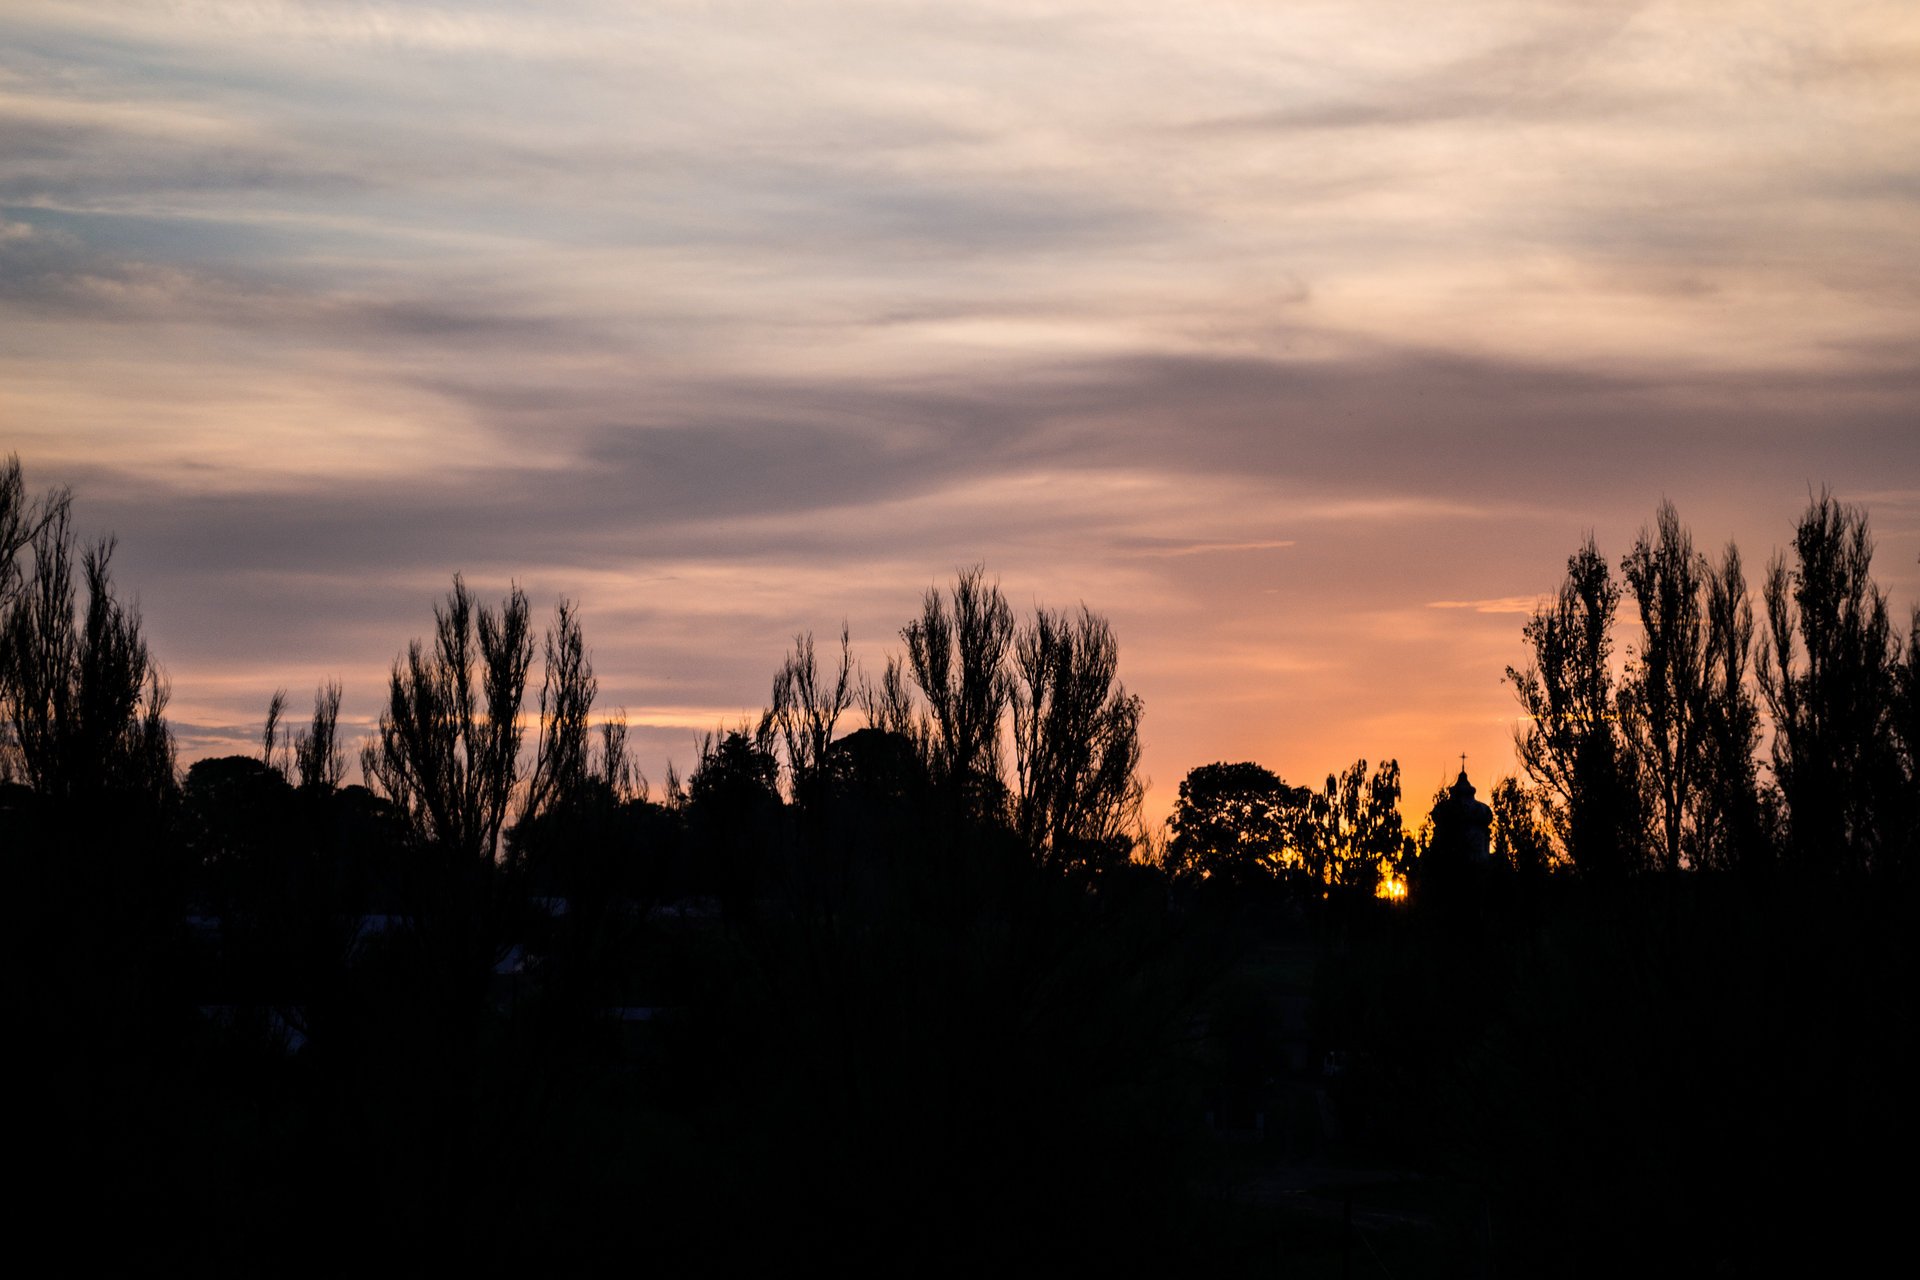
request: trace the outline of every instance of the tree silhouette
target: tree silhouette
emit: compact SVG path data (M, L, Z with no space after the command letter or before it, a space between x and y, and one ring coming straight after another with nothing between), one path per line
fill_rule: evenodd
M334 791L344 778L345 758L337 742L337 724L343 689L337 681L329 681L316 690L313 716L308 729L296 732L293 742L293 760L299 787L309 790Z
M1167 847L1167 868L1175 877L1207 879L1242 885L1266 883L1282 875L1297 858L1302 825L1311 811L1313 796L1307 788L1290 786L1272 772L1253 762L1211 764L1194 768L1181 783L1172 823L1173 836Z
M569 801L580 792L590 779L590 716L598 687L575 606L563 599L556 607L555 620L544 636L542 685L538 702L538 731L533 766L520 812L523 819ZM618 774L617 756L608 756L614 774ZM618 732L624 756L624 722Z
M717 893L727 910L737 916L765 886L765 879L774 862L781 828L782 806L778 790L779 768L770 716L757 723L701 738L697 762L687 781L685 800L689 841L696 861L695 874L702 890Z
M924 741L926 727L914 709L904 665L897 654L888 654L882 678L877 685L863 673L858 689L857 697L868 727L916 742L924 758L928 754Z
M1637 756L1648 791L1659 865L1670 872L1701 861L1695 818L1699 783L1706 768L1706 733L1711 699L1705 597L1710 570L1704 557L1698 554L1671 501L1662 503L1657 514L1657 534L1644 528L1621 567L1641 621L1642 639L1620 691L1621 724L1629 749Z
M1896 699L1896 652L1885 599L1870 579L1872 545L1865 512L1841 503L1824 490L1809 506L1796 528L1793 565L1780 553L1771 562L1765 588L1768 627L1758 661L1759 683L1774 721L1772 760L1776 781L1785 802L1791 851L1802 864L1865 870L1893 854L1895 843L1881 821L1900 806L1903 789L1893 709Z
M602 721L600 729L601 742L596 777L612 797L621 802L646 797L647 785L631 758L628 742L628 726L624 710L620 710Z
M904 628L911 674L927 705L930 724L926 738L933 772L962 798L967 811L982 815L997 810L1004 785L1001 780L1001 725L1012 693L1007 664L1014 628L1012 612L996 583L987 582L983 566L962 570L948 596L931 587L924 596L921 617Z
M286 777L290 772L287 753L283 749L282 721L286 707L287 691L283 688L276 690L270 699L261 734L261 763Z
M1707 679L1701 775L1692 797L1697 864L1708 869L1723 869L1763 859L1769 844L1760 804L1755 753L1760 734L1758 709L1748 685L1755 621L1737 546L1728 543L1720 565L1708 578Z
M360 915L366 910L367 872L387 852L376 841L339 839L335 792L313 788L295 789L279 770L253 757L234 756L197 760L187 772L183 793L186 831L198 879L200 901L216 917L223 980L219 995L262 1016L271 1007L283 1022L309 1031L328 1018L314 1004L336 998L360 936Z
M838 719L854 703L855 691L848 630L844 621L840 633L839 657L830 681L821 676L811 632L795 636L794 647L773 680L771 716L784 747L792 797L799 802L807 798L817 775L824 765Z
M1137 775L1141 702L1117 681L1117 643L1108 622L1082 605L1077 617L1042 609L1016 636L1011 706L1015 749L1015 824L1029 849L1061 865L1088 858L1122 859L1132 841L1144 789Z
M1527 718L1515 731L1516 748L1525 773L1544 790L1543 799L1559 843L1580 873L1608 877L1626 872L1637 860L1638 805L1632 758L1625 749L1617 722L1618 712L1610 667L1611 629L1620 591L1591 537L1569 558L1567 574L1553 600L1538 607L1522 631L1535 655L1526 670L1506 669Z
M498 609L476 608L459 575L445 604L435 607L436 628L432 652L413 640L404 660L396 662L390 680L388 705L380 717L377 739L362 751L362 765L368 781L406 811L418 835L457 863L492 862L516 778L522 734L518 717L532 652L526 596L514 587Z
M1496 864L1524 875L1535 876L1543 874L1549 869L1551 852L1548 833L1538 822L1536 799L1514 777L1499 778L1491 791L1490 804L1494 817L1493 856Z
M1764 1271L1800 1246L1822 1261L1905 1221L1898 1180L1774 1178L1775 1154L1910 1130L1912 1005L1887 989L1914 966L1911 885L1876 873L1914 866L1920 609L1898 635L1866 573L1865 517L1822 496L1767 581L1761 689L1778 718L1779 793L1801 861L1874 870L1875 876L1715 876L1767 847L1774 794L1755 791L1758 709L1746 686L1756 615L1734 547L1709 571L1668 509L1619 566L1646 630L1623 695L1608 680L1608 630L1620 596L1589 540L1527 627L1534 665L1517 675L1533 769L1491 789L1496 861L1535 874L1567 850L1587 875L1529 889L1475 869L1449 905L1443 839L1406 905L1365 896L1405 851L1398 764L1355 762L1309 790L1252 763L1204 765L1185 775L1163 863L1079 876L1086 841L1129 824L1140 705L1119 683L1113 634L1096 613L1040 611L1022 627L976 569L925 608L877 685L796 637L764 717L704 738L689 780L654 805L628 759L624 716L591 724L597 682L576 611L563 602L546 637L537 726L517 727L535 649L523 595L482 609L457 577L427 639L396 660L366 774L400 803L339 782L339 684L320 685L310 726L288 734L283 694L249 755L197 761L174 791L156 666L108 574L111 545L76 547L63 493L29 504L15 462L0 473L0 714L20 735L0 797L0 866L21 909L7 932L8 1014L25 1080L29 1214L115 1205L141 1252L210 1273L257 1273L310 1221L308 1270L348 1271L374 1256L401 1266L594 1273L629 1264L642 1237L668 1271L895 1270L936 1242L946 1270L1005 1268L1011 1239L1034 1270L1243 1272L1280 1240L1307 1271L1332 1261L1325 1190L1247 1209L1279 1172L1305 1170L1370 1211L1369 1247L1395 1274L1631 1268L1655 1250L1692 1270ZM1604 882L1630 865L1645 796L1662 864L1704 872ZM1488 834L1461 776L1436 833ZM1265 1155L1205 1135L1208 1109L1230 1130L1260 1114ZM853 699L869 724L836 739ZM528 962L502 973L508 941Z
M114 597L109 569L114 543L106 538L80 555L87 602L82 610L73 576L76 549L66 500L48 501L28 543L33 567L16 586L4 617L5 652L0 677L0 707L13 728L20 767L28 784L43 794L69 801L107 793L162 798L174 790L172 741L163 716L168 690L142 638L138 613Z
M1370 777L1365 759L1357 760L1342 773L1328 775L1322 792L1313 806L1307 857L1308 869L1319 879L1348 892L1373 892L1385 871L1399 869L1405 852L1398 803L1400 795L1400 771L1396 760L1383 761Z
M30 499L26 492L23 470L17 455L10 454L0 468L0 611L10 607L23 582L23 572L19 563L20 556L30 547L43 528L68 510L71 502L70 491L64 488L51 489L37 499Z
M1895 731L1900 744L1900 761L1905 784L1900 793L1906 803L1904 856L1909 869L1920 865L1920 606L1915 606L1911 614L1908 635L1896 673Z

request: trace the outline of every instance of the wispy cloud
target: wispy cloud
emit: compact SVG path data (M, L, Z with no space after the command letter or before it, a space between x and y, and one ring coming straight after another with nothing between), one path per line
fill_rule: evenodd
M1488 599L1459 601L1455 600L1429 601L1425 607L1432 609L1464 609L1483 614L1498 614L1531 615L1539 605L1540 597L1527 597L1513 596Z
M1296 542L1290 539L1236 542L1197 542L1182 544L1144 546L1136 549L1135 554L1148 557L1167 558L1178 558L1198 555L1229 554L1283 549L1295 546Z

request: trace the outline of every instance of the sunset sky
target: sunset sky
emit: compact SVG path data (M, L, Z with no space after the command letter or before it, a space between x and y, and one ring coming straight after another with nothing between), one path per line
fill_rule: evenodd
M31 485L71 484L82 531L119 534L118 574L170 679L182 762L253 738L271 692L342 678L353 737L376 715L387 669L459 570L486 600L517 579L543 615L562 594L579 600L606 707L626 706L646 773L691 764L693 736L758 708L794 631L851 625L856 651L876 671L925 588L981 561L1019 610L1084 602L1113 620L1126 684L1141 696L1155 817L1193 765L1252 758L1301 783L1358 758L1399 757L1414 809L1466 754L1477 781L1509 772L1521 622L1589 528L1615 564L1667 496L1708 552L1737 538L1754 580L1820 485L1871 512L1878 577L1903 621L1920 584L1920 4L1801 2L845 3L7 3L0 13L0 453L18 452Z

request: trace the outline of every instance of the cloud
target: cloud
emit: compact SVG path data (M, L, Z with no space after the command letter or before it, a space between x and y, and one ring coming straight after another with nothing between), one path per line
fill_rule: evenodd
M0 429L37 478L74 483L83 519L121 532L123 579L141 591L186 724L211 744L255 714L270 688L338 670L364 722L393 653L424 626L451 573L582 597L610 695L657 719L653 747L710 713L754 704L793 629L849 620L877 658L926 586L984 560L1025 606L1085 600L1121 628L1129 683L1149 698L1150 769L1169 787L1187 765L1231 749L1306 777L1354 755L1501 751L1520 606L1548 590L1586 529L1615 555L1666 494L1709 546L1739 537L1753 565L1785 539L1810 484L1885 496L1920 471L1913 151L1915 19L1881 6L1540 5L1023 3L969 5L54 5L21 0L0 22ZM1915 588L1912 503L1885 503L1886 582Z
M1240 542L1213 542L1165 543L1136 548L1135 554L1154 558L1177 558L1200 555L1229 554L1283 549L1295 546L1296 542L1289 538ZM1126 539L1119 543L1124 547L1129 545Z
M1530 616L1540 603L1540 597L1515 597L1462 601L1446 600L1428 602L1426 607L1430 609L1465 609L1484 614L1512 614L1524 616Z
M1203 135L1381 128L1499 118L1508 122L1583 120L1651 110L1661 104L1661 97L1580 82L1613 43L1640 4L1591 5L1561 13L1541 30L1424 65L1365 76L1344 96L1330 96L1265 111L1197 121L1180 126L1185 131Z

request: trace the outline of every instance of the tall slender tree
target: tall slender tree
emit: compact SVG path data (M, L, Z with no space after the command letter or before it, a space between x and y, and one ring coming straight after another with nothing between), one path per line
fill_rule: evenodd
M289 757L284 746L286 737L283 724L287 698L287 689L281 688L276 690L270 699L261 736L261 763L285 777L289 771Z
M1841 503L1825 490L1809 504L1795 532L1792 564L1780 553L1772 561L1765 587L1768 630L1758 660L1759 683L1773 721L1772 764L1786 811L1789 851L1801 865L1865 870L1891 857L1896 847L1884 820L1902 806L1903 792L1894 717L1896 651L1885 598L1871 580L1872 543L1864 510Z
M614 800L620 802L635 798L646 799L648 782L639 772L631 756L628 740L628 724L624 710L618 710L601 722L600 731L601 744L594 775Z
M344 776L345 760L337 739L338 718L343 692L342 686L336 681L330 680L316 690L313 717L307 729L296 732L293 743L293 760L299 786L304 789L330 792L338 787Z
M800 802L807 797L825 761L839 718L852 706L855 694L849 632L844 621L840 631L839 657L830 677L823 676L816 654L812 632L795 636L794 647L773 680L771 714L783 744L792 798Z
M914 707L905 666L898 654L888 654L881 679L876 683L863 674L858 689L858 699L868 727L885 733L896 734L912 742L923 758L927 756L927 746L930 730Z
M997 583L988 581L981 565L961 571L949 594L930 588L923 599L921 617L903 629L911 674L926 703L929 721L929 762L936 777L942 779L976 811L997 810L1004 787L1002 776L1002 729L1012 689L1007 665L1014 631L1013 614Z
M1706 593L1710 570L1704 557L1698 554L1671 501L1660 504L1656 531L1644 528L1621 566L1641 622L1641 641L1620 692L1621 724L1628 748L1635 754L1650 802L1648 807L1658 864L1669 872L1699 861L1695 799L1706 763L1706 733L1710 699Z
M0 466L0 699L14 698L13 683L20 675L15 666L26 657L17 652L13 619L29 577L23 563L40 532L56 518L64 519L70 504L70 491L57 488L36 499L29 497L19 456L10 454ZM27 776L12 701L0 701L0 705L0 782Z
M1755 753L1760 734L1758 709L1748 685L1755 621L1738 548L1729 541L1720 564L1708 581L1707 680L1701 777L1693 792L1693 824L1699 865L1710 870L1753 865L1765 860L1769 849L1759 801Z
M1144 789L1139 779L1141 701L1119 682L1117 641L1107 620L1082 606L1077 616L1042 609L1016 635L1011 698L1016 783L1015 825L1031 850L1046 860L1068 863L1092 856L1115 857L1133 843Z
M1516 729L1516 748L1524 771L1543 791L1542 799L1561 849L1583 875L1613 877L1633 869L1639 860L1639 806L1632 756L1623 748L1611 663L1613 621L1620 595L1607 564L1590 537L1569 559L1567 574L1554 598L1538 607L1522 631L1535 656L1526 670L1507 668L1526 717Z
M532 769L521 805L523 819L579 797L591 774L590 763L591 710L598 686L575 605L562 599L544 637L542 685L538 700L537 738Z
M1899 761L1903 785L1905 836L1903 856L1910 871L1920 865L1920 606L1915 606L1911 613L1908 634L1896 673L1895 733L1900 746Z
M16 582L4 616L4 653L0 662L0 710L16 735L12 746L26 781L41 793L71 800L111 793L161 799L175 790L172 738L163 718L168 690L141 633L139 614L115 596L109 569L115 543L108 538L78 554L86 598L83 609L74 577L76 550L67 501L49 501L28 544L33 568Z
M498 609L477 608L458 574L445 604L435 607L435 636L431 652L416 639L391 673L387 708L380 716L377 739L362 751L362 766L370 785L383 792L408 814L416 833L457 863L492 862L517 775L522 734L518 718L532 652L526 596L515 586Z

